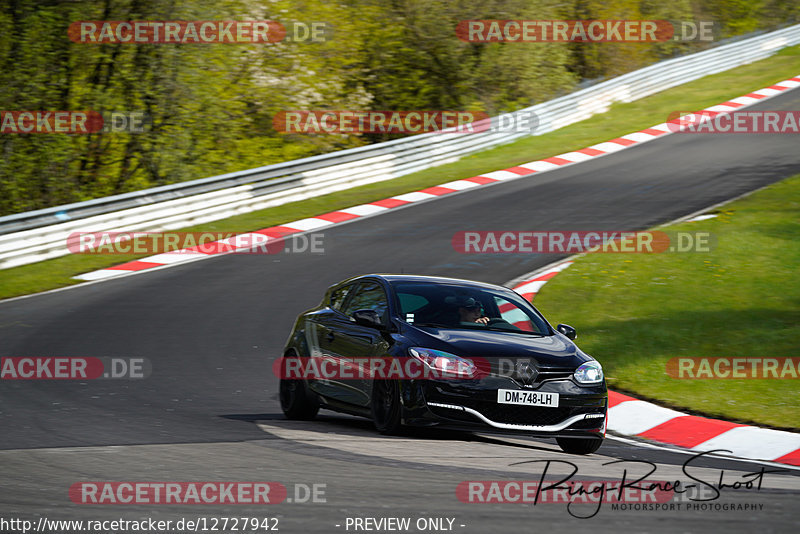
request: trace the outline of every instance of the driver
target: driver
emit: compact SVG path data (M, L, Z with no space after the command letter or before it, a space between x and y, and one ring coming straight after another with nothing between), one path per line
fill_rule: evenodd
M477 323L485 325L489 323L490 319L483 315L483 306L475 298L459 296L461 297L456 297L456 303L461 323Z

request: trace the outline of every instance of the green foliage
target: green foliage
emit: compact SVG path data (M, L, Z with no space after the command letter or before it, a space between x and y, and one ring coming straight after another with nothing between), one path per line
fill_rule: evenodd
M701 109L797 75L799 45L785 49L771 57L735 69L706 77L634 102L614 105L608 112L540 136L530 137L462 158L458 161L393 179L206 223L181 230L238 233L256 230L417 190L465 177L478 175L588 146L651 126L676 109ZM51 289L76 283L75 275L119 264L143 256L95 255L70 255L36 263L3 270L0 279L0 299ZM273 138L253 137L252 142L256 144Z
M276 132L271 122L278 111L299 109L374 110L444 109L482 111L493 114L527 106L573 90L580 80L614 76L698 47L692 43L626 44L501 43L473 44L460 41L453 31L460 20L481 19L640 18L677 20L716 19L727 36L800 19L800 7L792 0L677 0L669 4L654 0L350 0L339 2L317 0L254 2L246 0L222 0L184 5L172 0L53 0L46 2L19 0L0 5L0 110L92 110L100 112L145 112L150 122L144 133L99 133L87 135L0 134L0 214L30 210L245 169L389 139L388 135L289 135ZM324 42L281 42L273 44L84 44L68 40L69 23L82 20L266 20L323 22L332 30Z
M706 20L713 20L720 28L722 38L735 36L762 29L773 29L796 23L800 18L800 4L795 0L691 0L695 12L699 18Z

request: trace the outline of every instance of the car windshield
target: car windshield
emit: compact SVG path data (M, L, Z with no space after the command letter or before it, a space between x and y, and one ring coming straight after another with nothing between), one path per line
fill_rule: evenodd
M398 302L400 317L409 323L418 326L444 327L449 328L492 330L521 333L532 335L550 335L550 330L546 322L521 297L510 291L501 291L478 287L453 284L428 282L392 282Z

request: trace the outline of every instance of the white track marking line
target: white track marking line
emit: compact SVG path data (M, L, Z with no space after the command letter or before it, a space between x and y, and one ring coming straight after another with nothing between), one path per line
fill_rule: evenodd
M509 171L504 170L501 170L482 174L483 177L490 178L497 180L504 180L516 178L520 178L520 175Z
M545 171L557 168L561 167L560 166L550 162L542 161L532 161L534 162L525 163L518 166L520 167L527 168L527 169L539 172Z
M658 137L653 135L641 132L635 132L633 133L621 136L622 139L625 139L639 143L640 142L645 142L650 141Z
M279 225L282 226L303 231L313 230L334 224L330 221L312 217L291 222Z
M442 184L438 187L441 187L455 190L457 191L467 189L474 187L478 187L482 184L480 184L466 180L457 180Z
M686 414L639 400L622 402L608 410L608 429L612 431L627 435L637 435L642 433L675 418L686 416Z
M606 439L622 442L634 446L648 449L661 450L683 455L692 456L696 456L698 452L682 448L675 448L659 444L640 441L626 437L611 434L607 434ZM762 464L791 470L800 471L800 466L796 466L763 460L741 458L715 453L709 453L704 456L711 458Z
M578 152L567 152L569 153L560 154L555 157L567 160L574 163L578 163L592 159L597 156L592 156L584 153Z
M436 198L439 196L431 194L417 191L404 194L391 197L391 198L408 202L415 202Z
M800 449L800 435L782 431L749 426L743 427L734 427L692 448L699 451L719 449L731 450L736 456L748 458L765 458L765 450L769 451L766 459L773 460Z
M372 204L364 204L338 210L339 211L360 217L366 216L385 211L389 208Z

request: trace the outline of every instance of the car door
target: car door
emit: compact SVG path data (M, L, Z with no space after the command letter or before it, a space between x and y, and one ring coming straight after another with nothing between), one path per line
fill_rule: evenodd
M307 320L305 328L309 350L309 357L315 362L309 367L321 371L317 378L309 381L309 386L313 391L326 397L342 402L354 404L360 402L360 396L353 389L352 385L342 381L337 375L336 370L342 367L342 357L339 353L338 342L341 338L341 332L348 321L343 312L345 304L358 284L350 283L341 286L332 290L326 308ZM329 374L326 370L333 370L333 375Z
M359 283L347 300L342 313L330 327L331 345L340 357L351 362L354 369L362 368L354 374L355 378L344 381L347 387L351 392L354 403L364 407L369 406L371 398L371 380L369 379L367 359L384 356L389 345L380 330L373 327L359 325L351 318L354 312L360 310L373 310L382 318L384 325L388 327L389 313L388 298L383 288L377 281L367 280Z

